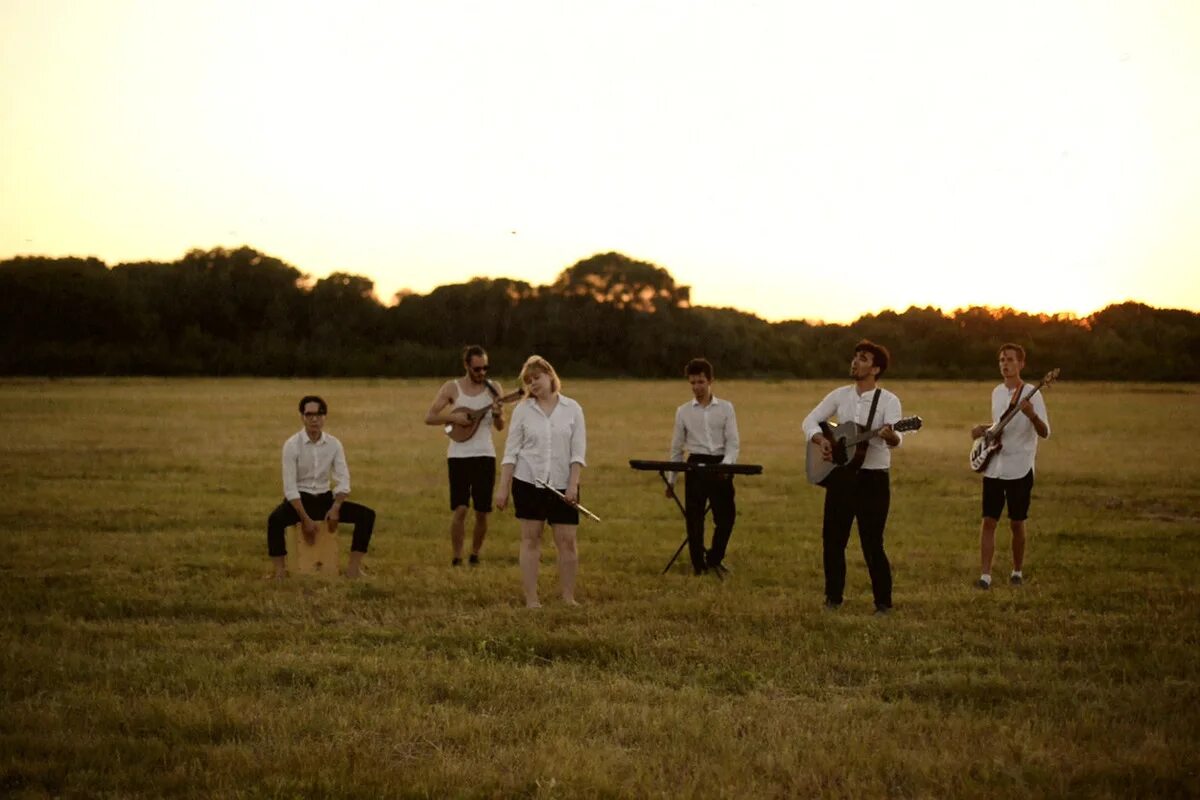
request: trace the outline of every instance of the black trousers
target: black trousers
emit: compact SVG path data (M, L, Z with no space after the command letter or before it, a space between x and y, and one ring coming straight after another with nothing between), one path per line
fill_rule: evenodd
M826 600L832 603L842 603L846 577L846 552L852 524L857 518L860 543L870 576L876 606L890 608L892 604L892 576L890 564L884 550L884 534L890 503L889 475L887 470L848 470L839 468L832 473L826 487L822 536Z
M353 502L343 502L339 515L340 521L353 525L351 551L367 553L377 514L370 508ZM267 527L268 552L271 557L281 557L287 554L285 538L285 528L300 522L300 517L290 502L285 499L269 516ZM309 517L320 522L333 505L334 499L332 491L318 495L300 493L301 502Z
M687 525L689 552L694 569L698 574L707 567L721 564L732 532L736 516L735 492L732 475L707 475L700 471L689 471L685 478L685 510ZM710 502L714 526L712 542L706 557L704 542L705 510ZM690 455L687 462L712 464L722 462L723 456L697 455Z

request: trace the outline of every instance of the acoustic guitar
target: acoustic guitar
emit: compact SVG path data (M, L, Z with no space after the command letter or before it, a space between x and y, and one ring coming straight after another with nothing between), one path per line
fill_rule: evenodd
M806 454L806 469L809 482L816 485L822 485L835 468L839 467L856 470L862 466L869 440L878 435L884 426L870 429L851 421L841 424L826 422L820 423L822 432L833 444L831 461L824 460L821 446L810 441ZM920 416L912 416L901 419L891 426L895 432L918 431L924 423Z
M1046 374L1035 386L1032 392L1010 407L1001 417L998 421L985 431L983 435L975 439L970 452L969 461L971 468L976 472L982 472L995 454L1002 449L1001 434L1006 425L1019 413L1023 402L1030 399L1044 387L1056 380L1060 372L1060 368L1055 368Z
M447 423L444 427L444 433L454 441L459 443L467 441L476 433L482 420L491 409L491 404L482 408L470 408L463 406L455 408L452 413L465 412L469 421L465 424ZM503 404L520 400L524 395L525 389L518 389L511 393L495 399Z

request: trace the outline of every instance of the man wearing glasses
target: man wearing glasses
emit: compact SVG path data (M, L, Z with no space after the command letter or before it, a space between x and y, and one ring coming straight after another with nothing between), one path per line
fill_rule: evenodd
M487 378L489 368L487 352L480 345L471 345L464 348L462 356L466 374L461 378L448 381L440 388L425 418L426 425L471 426L470 411L487 410L472 434L463 441L450 440L447 453L451 512L450 535L452 547L452 566L462 566L465 537L465 524L469 502L474 504L475 518L469 562L472 566L479 564L479 555L487 530L495 478L495 451L491 431L504 429L500 386Z
M360 578L362 561L367 551L377 514L371 508L344 500L350 492L350 477L343 446L338 439L323 431L327 413L327 403L319 396L309 395L300 399L299 408L304 428L286 441L282 449L283 501L269 516L267 537L269 554L274 566L274 579L286 577L286 551L285 529L300 522L306 541L313 542L318 531L318 520L325 521L333 532L341 520L354 525L350 557L345 573L348 578Z

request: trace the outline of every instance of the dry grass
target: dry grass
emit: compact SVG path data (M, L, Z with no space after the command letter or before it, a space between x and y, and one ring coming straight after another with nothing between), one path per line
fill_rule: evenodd
M833 616L820 611L820 492L803 483L798 422L830 384L718 382L717 391L738 405L746 460L765 464L765 474L738 480L739 519L729 556L737 573L725 583L659 571L682 538L682 522L655 474L631 471L628 458L665 458L674 406L688 397L684 382L568 382L566 392L584 403L591 437L584 501L606 521L581 527L580 610L553 603L533 614L520 606L515 519L497 518L480 569L449 569L443 437L420 422L438 381L81 380L0 382L6 425L0 470L14 507L0 549L0 623L6 644L0 668L0 794L17 796L436 797L698 797L1195 796L1200 793L1200 684L1195 656L1200 625L1200 473L1189 444L1200 435L1198 386L1058 384L1049 395L1054 436L1039 456L1026 587L975 593L979 484L966 467L967 427L986 416L989 384L891 383L927 427L896 453L888 547L896 572L896 614L873 619L865 569L852 541L846 607ZM365 583L296 578L280 586L266 582L265 516L279 499L278 447L298 426L294 402L313 389L332 403L328 427L347 444L357 497L381 515ZM554 598L553 548L547 541L542 596Z

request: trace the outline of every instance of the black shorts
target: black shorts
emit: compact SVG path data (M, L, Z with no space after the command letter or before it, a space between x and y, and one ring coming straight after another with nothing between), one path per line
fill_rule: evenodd
M512 486L512 497L516 518L526 520L547 521L551 524L579 525L579 511L548 489L513 478Z
M1023 521L1027 519L1030 505L1033 482L1033 470L1031 469L1023 478L1014 479L983 478L982 505L982 516L986 518L999 519L1007 500L1009 521Z
M492 510L492 497L495 479L495 458L490 456L480 456L448 459L448 468L450 492L450 510L467 505L472 501L476 512L487 513Z

